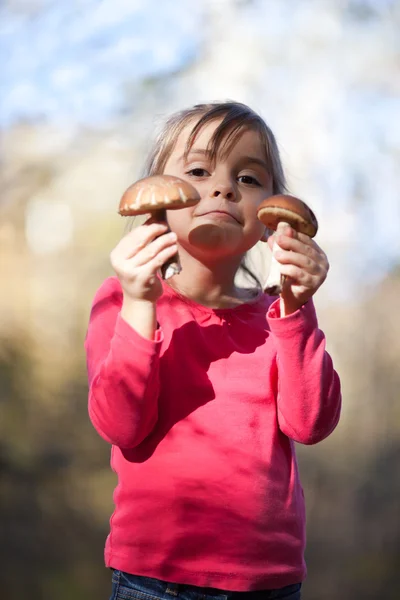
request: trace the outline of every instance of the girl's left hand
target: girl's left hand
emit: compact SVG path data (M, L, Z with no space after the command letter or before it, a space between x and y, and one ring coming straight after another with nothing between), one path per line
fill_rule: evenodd
M296 232L293 228L287 227L281 235L270 237L268 241L271 248L274 241L282 248L274 254L281 267L281 273L286 276L281 295L281 306L283 302L284 316L296 311L311 298L326 279L329 268L329 263L326 255L313 239L304 234Z

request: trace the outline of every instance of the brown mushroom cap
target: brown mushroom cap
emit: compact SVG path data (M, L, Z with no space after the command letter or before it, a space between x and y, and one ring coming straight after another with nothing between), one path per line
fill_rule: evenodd
M121 199L118 213L123 216L132 216L149 213L159 210L169 209L178 209L195 205L200 199L198 192L191 184L175 176L163 175L156 175L147 177L139 180L129 187L124 193Z
M279 222L286 222L297 231L312 237L316 235L318 228L318 222L312 210L301 200L293 196L287 195L274 195L263 201L259 207L257 213L258 218L267 228L276 231Z

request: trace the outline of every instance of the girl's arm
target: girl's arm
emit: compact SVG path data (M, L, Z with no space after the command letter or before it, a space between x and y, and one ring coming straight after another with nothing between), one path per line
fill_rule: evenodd
M341 407L341 394L339 378L333 367L332 359L325 349L326 342L324 334L318 327L317 318L312 300L310 300L298 310L289 316L281 319L279 299L271 307L268 314L268 321L276 343L278 379L277 409L279 426L282 432L294 441L305 444L314 444L326 438L335 428L339 419Z
M96 294L92 308L85 343L89 385L89 416L98 433L108 442L124 448L136 447L152 430L157 420L159 384L158 369L161 334L158 330L153 339L148 339L136 330L124 318L121 309L123 302L123 294L118 278L108 278Z
M101 436L107 441L123 448L132 448L140 444L152 430L157 420L159 387L159 353L162 333L156 330L156 302L162 293L162 285L157 276L158 269L177 252L176 235L168 230L167 224L149 222L135 228L122 239L111 253L111 263L118 277L108 279L98 292L93 305L85 344L89 379L89 414L93 424Z
M324 252L311 238L288 227L276 240L281 249L275 256L281 266L281 271L286 277L281 296L271 307L268 314L268 320L275 339L277 351L278 385L277 406L279 426L282 432L295 441L306 444L316 443L327 437L338 423L341 406L341 395L339 378L333 367L331 358L325 349L325 337L318 325L312 297L326 278L329 268L328 260Z

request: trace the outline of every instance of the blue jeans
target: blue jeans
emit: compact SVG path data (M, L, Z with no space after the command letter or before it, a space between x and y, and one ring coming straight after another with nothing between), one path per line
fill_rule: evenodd
M168 583L159 580L146 577L132 575L118 570L114 570L112 578L112 593L110 600L301 600L301 583L290 585L280 589L260 591L244 592L235 592L220 590L213 588L203 588L189 585Z

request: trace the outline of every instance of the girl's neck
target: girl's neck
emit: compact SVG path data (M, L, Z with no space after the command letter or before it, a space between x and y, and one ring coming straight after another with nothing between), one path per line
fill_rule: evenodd
M197 303L212 308L229 308L234 307L250 300L253 296L249 291L239 288L235 284L235 276L241 261L241 257L237 257L205 264L192 256L188 255L182 248L179 252L182 268L181 273L171 278L167 283L180 294Z

